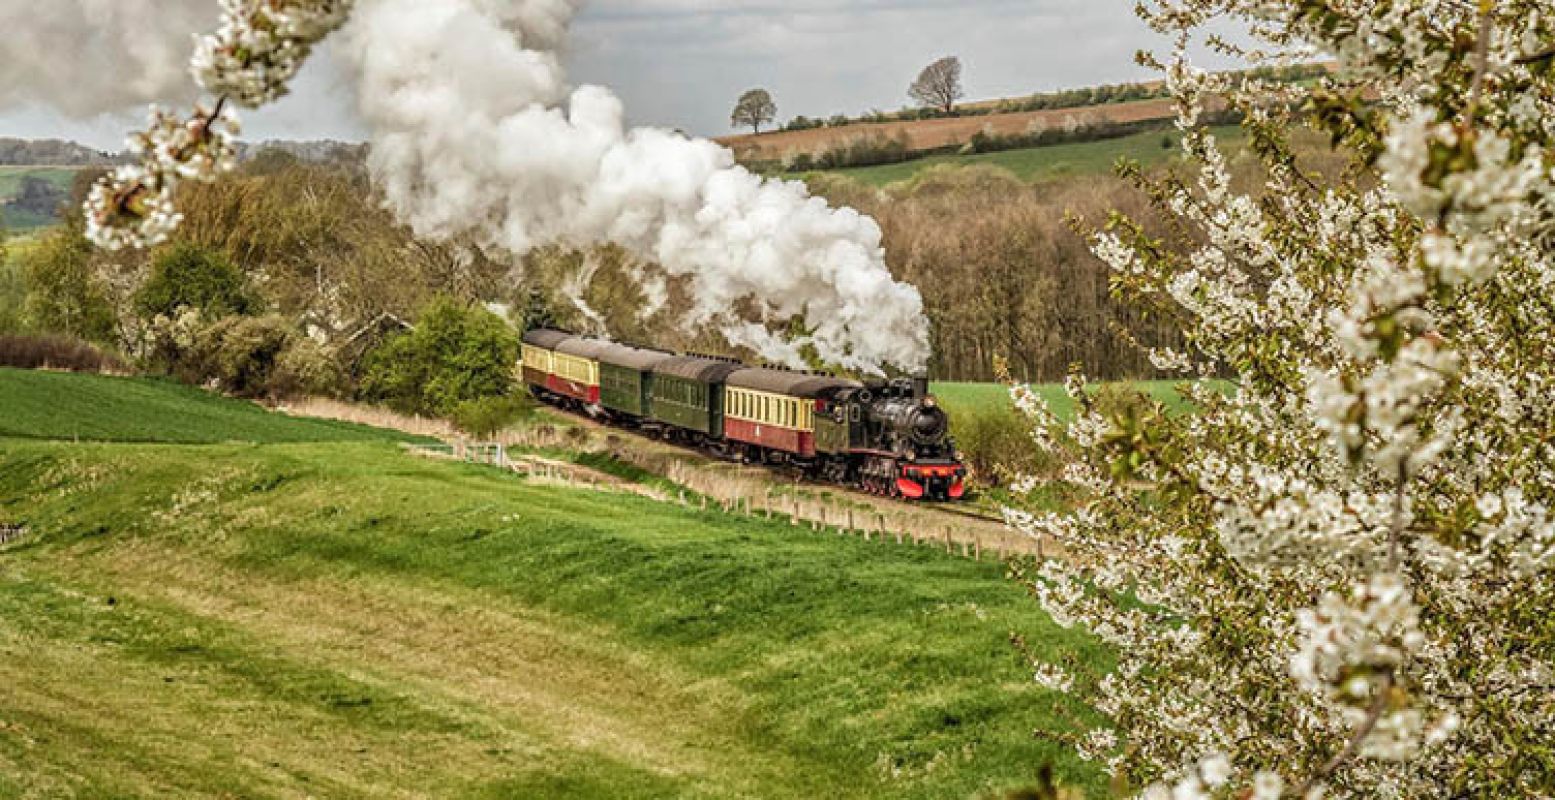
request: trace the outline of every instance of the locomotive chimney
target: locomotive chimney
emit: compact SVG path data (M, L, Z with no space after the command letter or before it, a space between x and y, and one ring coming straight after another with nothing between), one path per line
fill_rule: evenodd
M917 376L912 378L912 386L913 398L921 401L929 396L929 378L926 376Z

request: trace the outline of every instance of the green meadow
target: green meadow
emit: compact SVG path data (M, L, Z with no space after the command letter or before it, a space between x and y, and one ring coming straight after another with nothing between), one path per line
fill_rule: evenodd
M1063 739L1099 721L1084 705L1038 685L1010 637L1022 636L1042 660L1104 665L1107 655L1091 638L1053 626L997 564L621 495L538 484L492 469L412 458L386 433L276 417L258 408L148 381L0 371L0 529L11 531L0 551L0 797L672 798L1000 798L1050 765L1060 779L1103 793L1100 776Z
M1121 158L1134 161L1147 168L1174 162L1181 157L1180 136L1172 129L1089 142L1061 144L972 155L943 155L894 164L848 169L836 171L877 187L910 180L926 169L939 165L967 166L982 165L1006 169L1023 180L1039 182L1110 173ZM1232 125L1211 128L1221 142L1235 146L1245 139L1241 127Z

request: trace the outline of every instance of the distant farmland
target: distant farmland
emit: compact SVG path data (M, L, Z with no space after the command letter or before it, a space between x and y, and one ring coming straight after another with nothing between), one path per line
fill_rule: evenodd
M836 171L873 185L880 186L907 180L932 167L948 164L959 166L985 165L1007 169L1022 180L1041 181L1108 173L1121 158L1135 161L1148 168L1174 161L1181 155L1179 135L1174 131L1151 131L1118 138L1079 143L1069 143L964 156L945 155L877 166L846 169ZM1211 129L1221 143L1236 146L1241 142L1243 134L1239 126L1222 126Z
M57 215L45 213L38 209L16 207L12 202L21 192L25 178L38 178L46 181L63 194L68 194L78 169L69 167L45 166L0 166L0 220L6 229L12 231L26 231L57 224Z
M857 138L905 136L910 151L929 151L964 143L982 131L1002 136L1021 135L1036 129L1062 129L1069 124L1131 123L1171 118L1175 112L1170 100L1157 99L1066 109L880 123L866 123L843 126L726 137L718 141L736 152L743 161L777 161L792 153L815 153L835 144Z

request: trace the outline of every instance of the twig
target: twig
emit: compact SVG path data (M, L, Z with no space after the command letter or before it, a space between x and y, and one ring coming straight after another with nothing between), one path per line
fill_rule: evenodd
M1384 674L1380 684L1377 697L1370 709L1367 717L1345 748L1309 778L1292 796L1300 798L1307 797L1313 788L1325 780L1356 755L1365 739L1372 733L1388 706L1390 692L1393 685L1393 672L1389 670Z

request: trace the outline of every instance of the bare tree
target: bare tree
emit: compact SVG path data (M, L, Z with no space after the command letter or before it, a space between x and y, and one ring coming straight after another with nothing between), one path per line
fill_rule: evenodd
M758 135L762 125L772 122L777 112L776 104L767 90L758 88L745 92L740 98L731 116L731 125L738 127L750 126Z
M955 102L966 96L961 81L962 65L958 57L951 56L937 60L923 70L909 88L908 93L911 98L926 106L939 109L947 114L954 112Z

